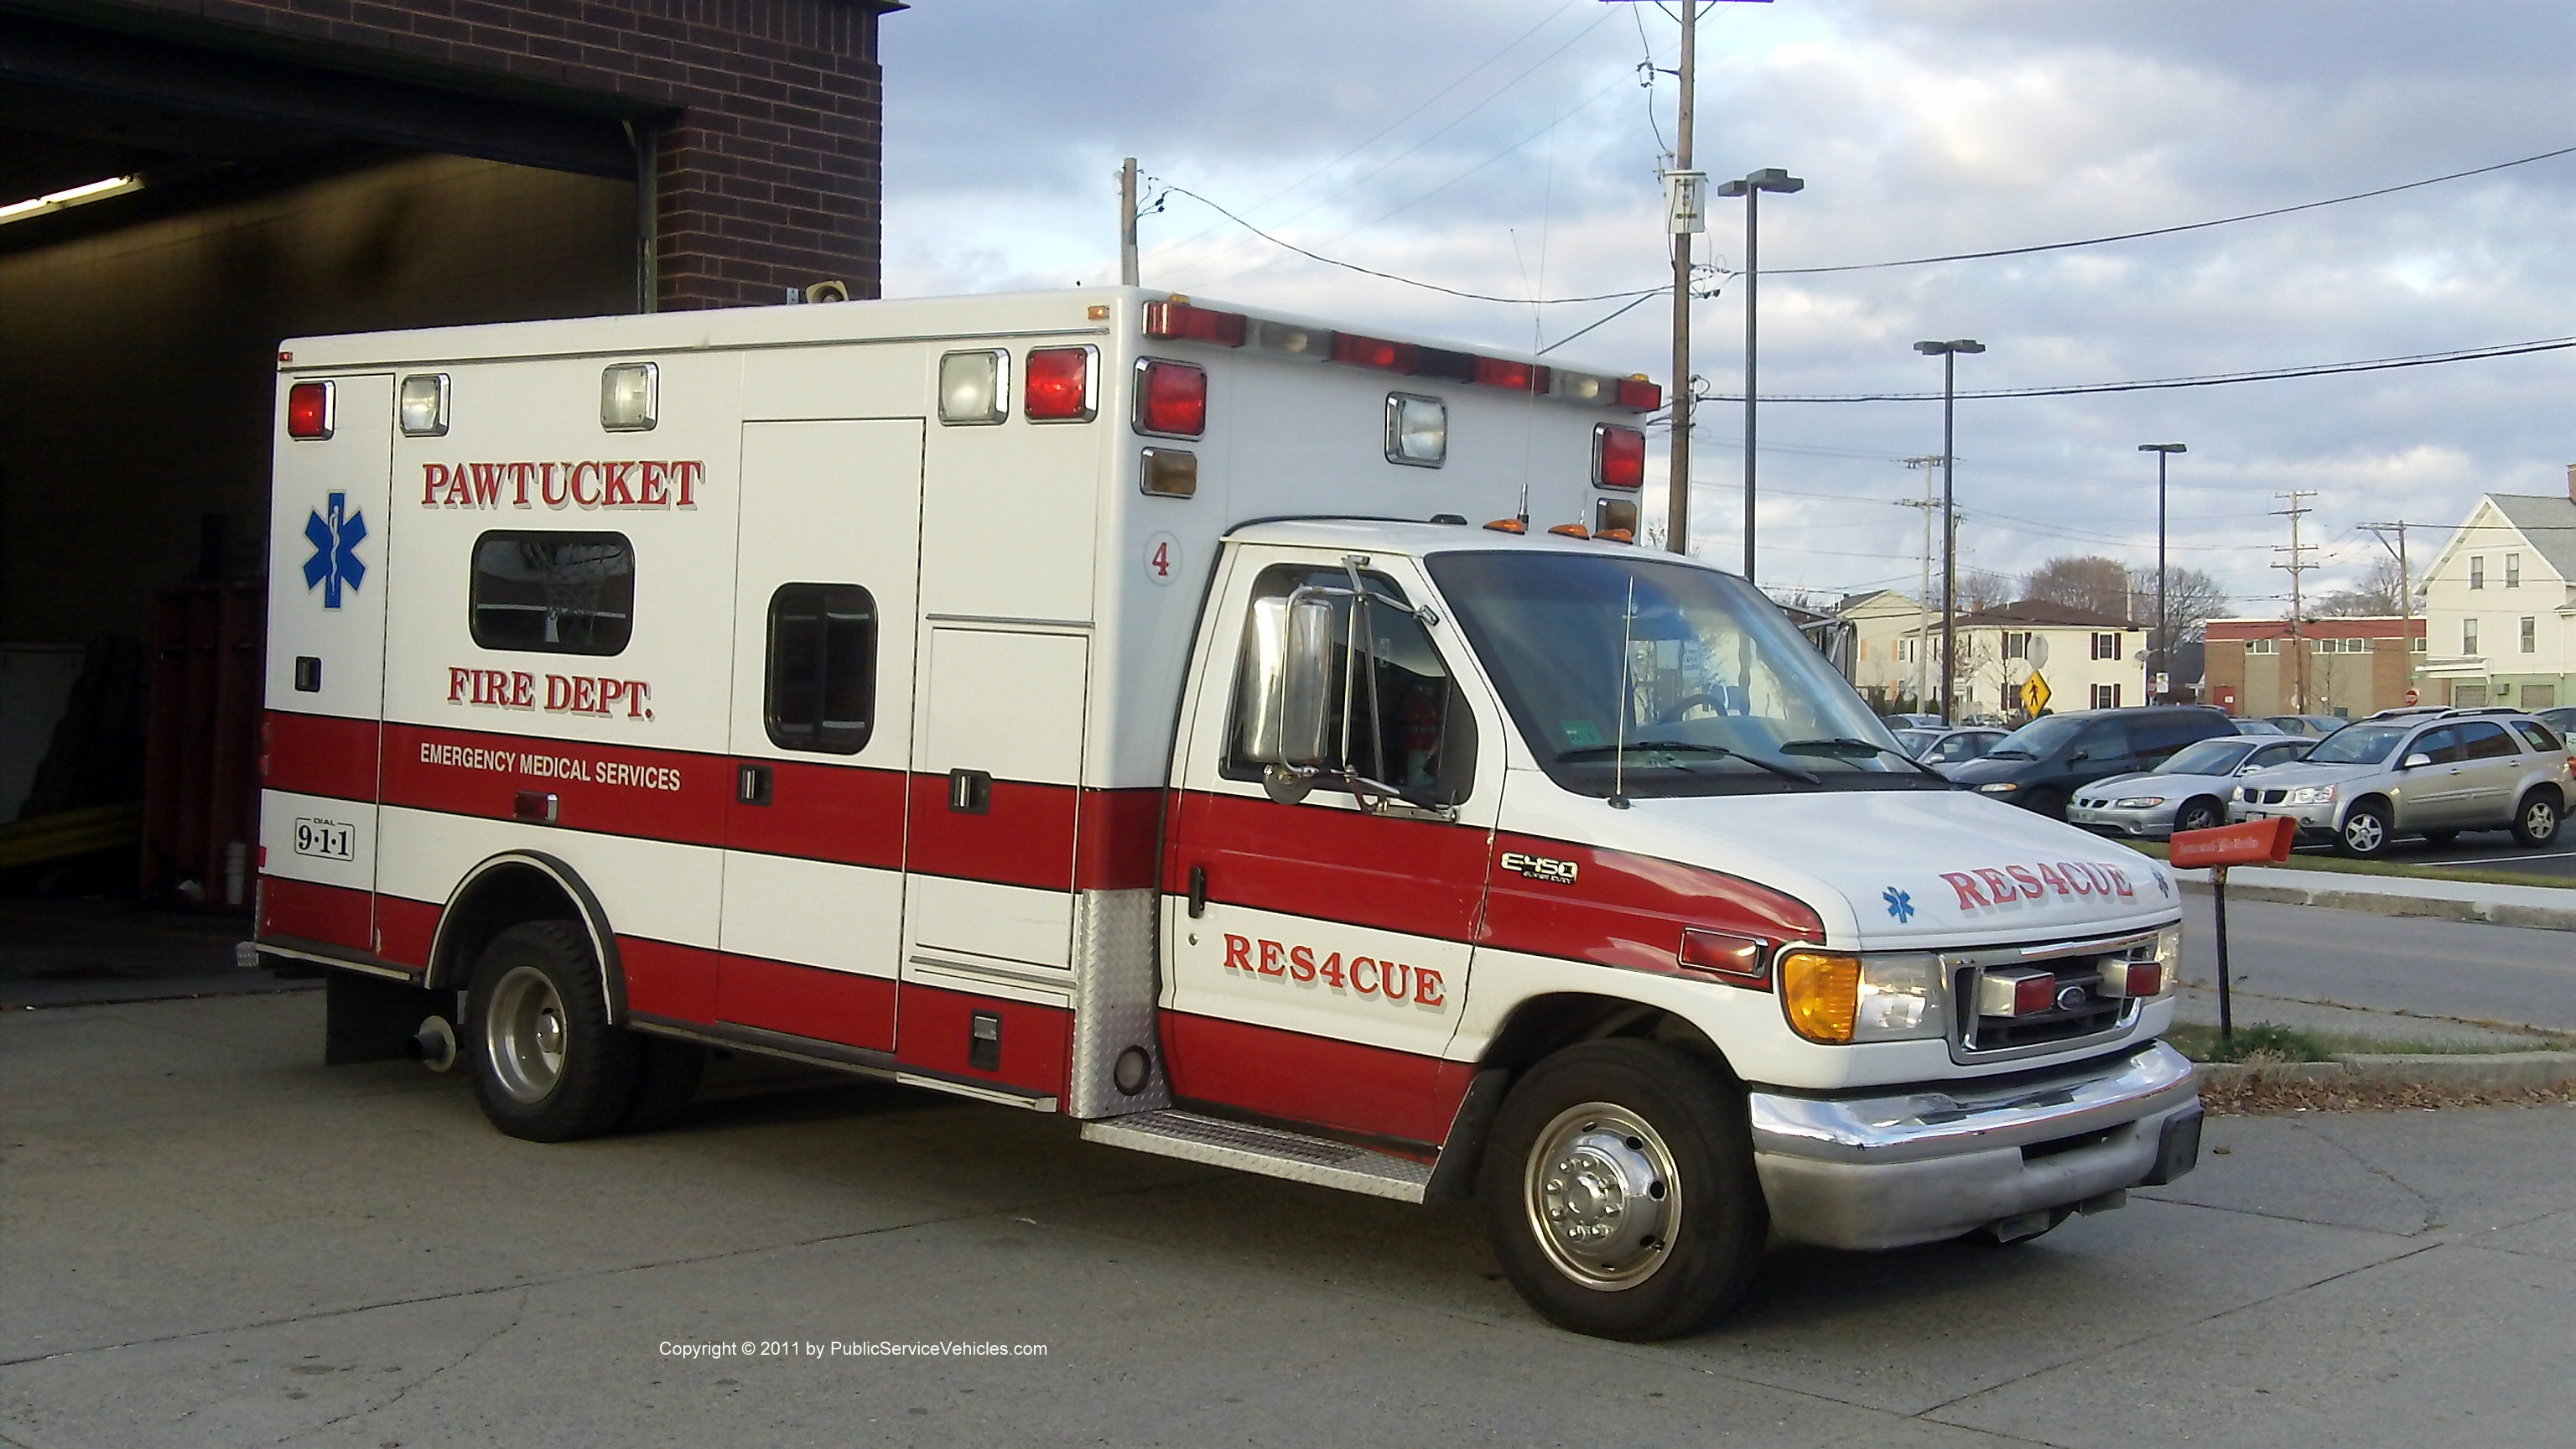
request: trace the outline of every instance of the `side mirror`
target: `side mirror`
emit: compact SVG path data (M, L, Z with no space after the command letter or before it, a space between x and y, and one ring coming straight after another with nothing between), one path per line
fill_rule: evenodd
M1278 692L1279 708L1279 763L1296 767L1316 767L1339 763L1328 757L1333 650L1341 635L1341 612L1329 598L1291 598L1285 609L1285 635Z
M2430 755L2422 752L2408 754L2401 762L2400 768L2408 770L2427 767L2435 763Z
M2068 762L2072 764L2086 761L2092 758L2091 751L2079 749L2071 753L2068 757Z

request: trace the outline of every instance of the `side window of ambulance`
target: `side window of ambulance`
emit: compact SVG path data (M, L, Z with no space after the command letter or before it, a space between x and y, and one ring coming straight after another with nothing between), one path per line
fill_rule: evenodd
M1370 674L1356 675L1359 693L1350 710L1354 735L1344 755L1360 773L1424 801L1453 806L1464 801L1472 789L1477 741L1472 712L1419 619L1393 606L1366 610L1376 689L1377 728L1373 737L1367 731ZM1340 568L1276 564L1256 580L1236 682L1222 774L1237 780L1259 780L1262 768L1241 753L1250 714L1258 705L1261 687L1251 675L1258 653L1259 610L1283 608L1289 595L1304 585L1348 590L1350 576ZM1336 647L1332 667L1334 684L1327 711L1337 751L1348 648ZM1362 583L1372 596L1403 602L1403 593L1390 578L1363 573Z
M871 734L875 699L878 616L871 593L862 587L848 584L792 583L778 587L769 603L765 675L765 726L770 741L782 749L848 754L862 750Z
M476 644L484 649L606 655L620 654L631 638L635 589L633 549L625 535L608 532L492 532L481 535L473 546L469 628Z

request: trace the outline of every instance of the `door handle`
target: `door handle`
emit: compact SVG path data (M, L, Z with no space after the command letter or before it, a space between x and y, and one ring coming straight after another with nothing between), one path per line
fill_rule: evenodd
M765 764L744 763L739 766L737 795L739 803L756 806L769 806L773 798L773 767Z
M948 790L949 809L954 813L985 815L990 813L993 778L988 771L954 769L949 773Z
M1208 896L1206 868L1202 865L1195 865L1190 868L1187 914L1191 919L1204 917Z

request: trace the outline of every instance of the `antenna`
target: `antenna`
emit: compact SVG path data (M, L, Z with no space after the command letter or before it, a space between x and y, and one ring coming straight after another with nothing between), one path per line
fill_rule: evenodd
M1614 808L1625 809L1631 806L1624 794L1624 746L1625 722L1633 705L1632 667L1633 663L1632 633L1634 616L1635 577L1632 573L1628 578L1626 606L1623 612L1623 630L1621 660L1621 691L1615 716L1614 773L1614 789L1608 803Z

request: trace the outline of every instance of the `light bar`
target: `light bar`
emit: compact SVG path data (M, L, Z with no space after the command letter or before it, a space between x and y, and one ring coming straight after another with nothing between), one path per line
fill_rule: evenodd
M1182 295L1144 304L1141 330L1147 338L1240 348L1511 391L1633 411L1654 411L1662 406L1662 389L1641 374L1625 378L1560 371L1534 361L1491 357L1411 343L1313 327L1198 306Z
M18 220L125 193L140 188L139 177L125 176L100 180L0 206L0 223Z

